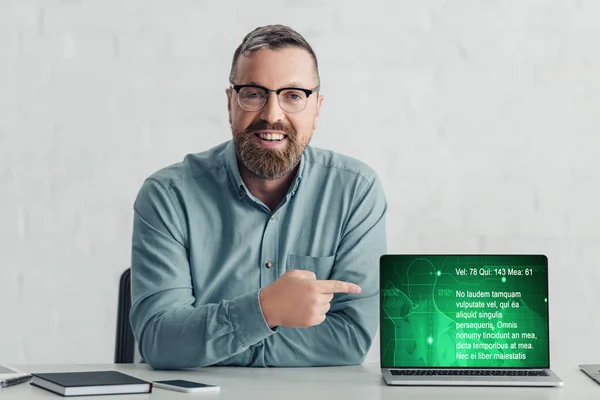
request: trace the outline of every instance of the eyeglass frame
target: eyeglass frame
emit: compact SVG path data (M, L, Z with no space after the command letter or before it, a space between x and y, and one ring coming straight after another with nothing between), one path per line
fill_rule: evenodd
M317 86L312 89L307 89L295 87L286 87L278 89L269 89L263 86L254 84L243 84L237 85L230 82L230 88L234 90L238 95L238 105L246 111L251 112L256 112L262 110L268 102L269 98L268 94L272 92L276 94L278 102L278 104L283 111L290 114L294 114L302 112L306 107L309 98L312 93L317 93L321 86ZM264 104L258 109L253 111L247 110L241 105L239 95L239 90L245 87L251 87L261 89L267 93L267 97ZM306 101L304 107L300 110L295 112L291 112L284 110L279 101L279 94L286 90L298 90L304 92L306 95Z

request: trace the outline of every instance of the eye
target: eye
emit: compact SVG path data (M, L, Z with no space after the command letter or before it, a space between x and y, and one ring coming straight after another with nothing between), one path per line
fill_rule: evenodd
M251 90L253 91L247 91L242 93L242 96L247 99L254 99L261 98L265 95L259 91L255 90Z
M294 102L303 100L306 96L304 92L300 91L287 91L283 93L286 100Z

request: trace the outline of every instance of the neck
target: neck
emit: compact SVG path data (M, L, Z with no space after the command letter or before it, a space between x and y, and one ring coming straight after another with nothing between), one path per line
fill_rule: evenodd
M262 179L258 177L251 172L238 159L238 165L241 177L252 195L262 201L270 210L274 210L279 204L285 195L292 181L298 170L299 166L297 166L285 175L282 177L274 179Z

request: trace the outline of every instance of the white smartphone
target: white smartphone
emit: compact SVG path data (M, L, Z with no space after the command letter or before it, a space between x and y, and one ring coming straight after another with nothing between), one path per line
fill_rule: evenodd
M171 390L189 393L206 392L217 392L220 390L220 386L206 384L202 383L185 380L164 380L160 381L152 381L154 387Z

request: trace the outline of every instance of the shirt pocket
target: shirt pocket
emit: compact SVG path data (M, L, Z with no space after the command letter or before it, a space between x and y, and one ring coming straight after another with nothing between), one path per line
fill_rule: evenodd
M308 270L314 272L317 280L325 280L329 279L335 260L335 255L322 257L318 257L295 254L289 254L287 261L287 271L294 270Z

